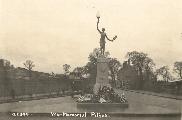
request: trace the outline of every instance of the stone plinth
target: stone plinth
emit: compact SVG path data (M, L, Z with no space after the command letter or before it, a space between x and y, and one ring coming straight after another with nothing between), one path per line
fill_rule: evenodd
M110 86L108 77L109 73L109 68L108 64L109 62L108 58L103 57L105 56L100 56L97 60L97 70L96 83L94 87L94 94L97 94L100 87L103 88L101 87L106 86L111 87L111 84Z

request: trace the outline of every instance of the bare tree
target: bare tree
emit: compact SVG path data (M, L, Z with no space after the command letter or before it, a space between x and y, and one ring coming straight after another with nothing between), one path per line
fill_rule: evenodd
M175 62L174 65L174 70L177 74L178 73L179 76L182 80L182 62Z
M169 70L168 66L164 66L156 70L156 74L159 75L161 75L163 78L163 80L169 82L167 81L171 80L171 76L172 77L169 71Z
M179 76L181 80L182 78L182 61L178 62L175 62L174 65L174 70ZM179 94L181 89L182 84L182 80L178 81L176 81L177 90L176 93Z
M26 60L25 63L23 63L25 67L29 72L29 76L30 78L32 74L32 70L34 66L35 68L34 62L30 60Z

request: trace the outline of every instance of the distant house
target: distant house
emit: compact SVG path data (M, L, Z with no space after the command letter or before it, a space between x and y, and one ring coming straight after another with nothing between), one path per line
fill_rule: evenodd
M131 89L136 88L136 83L137 85L138 76L137 78L138 74L137 72L130 64L130 62L126 61L123 63L123 67L119 70L118 75L118 79L120 82L120 87L127 88Z

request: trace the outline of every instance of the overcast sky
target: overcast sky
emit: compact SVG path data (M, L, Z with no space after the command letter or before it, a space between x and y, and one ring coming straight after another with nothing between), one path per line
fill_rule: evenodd
M93 51L94 48L99 47L99 34L96 29L96 23L97 21L96 14L98 10L101 16L100 23L100 28L105 27L108 35L111 39L115 34L119 37L113 42L106 42L106 50L110 52L112 57L118 58L121 62L124 61L126 53L133 50L142 51L149 54L150 56L158 66L167 65L171 65L176 61L182 61L182 34L181 36L182 28L182 0L0 0L0 58L8 59L17 67L23 67L23 63L26 59L30 59L34 61L36 66L34 69L40 71L62 73L62 65L66 63L71 65L73 67L85 65L88 60L88 54Z

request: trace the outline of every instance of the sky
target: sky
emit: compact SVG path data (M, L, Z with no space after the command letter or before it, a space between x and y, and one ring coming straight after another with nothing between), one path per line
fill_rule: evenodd
M77 66L84 66L88 61L88 54L93 51L93 49L99 47L99 41L100 37L98 32L96 29L96 23L97 21L96 14L99 10L101 16L99 25L100 29L104 27L108 36L112 38L116 35L119 37L113 42L107 41L105 50L110 52L111 56L116 58L121 62L124 62L126 53L134 50L147 53L154 61L158 67L165 65L172 66L175 61L182 61L182 2L181 0L104 0L0 0L0 58L7 59L17 67L23 67L23 62L28 59L32 60L36 65L34 69L38 71L61 73L63 72L62 67L63 64L71 64L72 69Z

